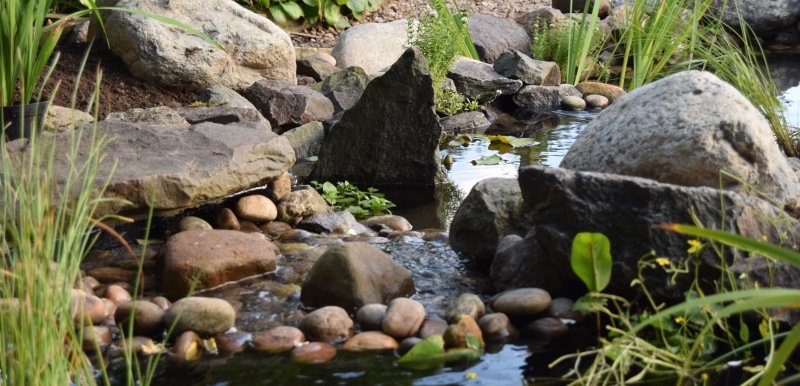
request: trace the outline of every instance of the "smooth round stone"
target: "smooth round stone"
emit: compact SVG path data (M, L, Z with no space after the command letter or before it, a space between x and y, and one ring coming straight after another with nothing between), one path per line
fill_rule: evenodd
M291 192L292 186L292 179L291 175L287 172L283 172L282 174L272 180L269 184L269 198L275 203L279 202Z
M301 330L297 328L289 326L279 326L254 335L252 343L254 349L258 351L274 353L288 352L299 346L306 341L305 336Z
M510 321L507 315L500 313L491 313L483 316L478 320L478 324L486 340L492 342L503 342L515 339L520 335L517 329Z
M164 310L168 309L171 305L171 303L166 297L162 296L155 296L151 301L155 304L157 305Z
M343 350L356 352L369 351L378 351L393 350L399 347L398 342L393 338L381 332L375 331L366 331L358 334L347 340L343 346Z
M387 307L386 305L378 303L373 303L361 307L356 314L356 321L363 331L373 330L382 331L382 321L386 313Z
M203 336L212 336L225 332L234 324L235 318L235 311L231 304L224 300L215 298L203 297L186 297L175 302L165 313L165 322L168 327L174 325L174 333L179 334L191 330Z
M317 52L310 57L310 59L317 60L330 64L330 65L335 67L336 65L336 59L332 56L331 55L324 52Z
M361 224L376 231L379 231L385 227L393 231L403 232L412 230L412 226L408 220L401 216L395 215L382 215L376 216L361 221Z
M316 238L320 235L304 230L300 229L292 229L282 234L279 238L282 242L287 243L297 242L298 243L307 243L314 240Z
M258 226L254 223L250 221L245 220L241 220L243 221L240 221L240 227L239 231L241 232L250 233L260 233L262 232L259 226Z
M404 354L410 350L417 344L423 341L423 339L418 337L409 337L402 340L399 345L397 350L400 355Z
M107 310L103 301L98 296L86 294L82 291L74 290L72 296L70 303L70 311L74 322L79 325L92 325L101 323L107 318Z
M484 347L483 335L480 328L475 320L471 316L462 314L457 316L452 324L449 325L443 336L446 348L468 348L467 339L468 336L473 336L479 340L481 347Z
M104 297L100 299L104 303L106 310L106 317L103 324L115 325L115 314L117 306L114 302L109 299Z
M418 331L425 319L426 313L423 305L416 301L408 298L400 297L392 300L389 304L385 315L382 321L382 329L386 334L399 339L415 335Z
M560 102L562 107L569 110L579 111L585 109L587 104L584 100L585 99L575 96L570 95L562 97Z
M236 353L244 351L253 340L253 335L247 332L237 331L229 332L217 335L214 337L218 350L225 353Z
M277 218L277 208L271 199L263 195L250 195L239 198L235 207L235 212L240 219L251 221L255 223L262 223L274 220Z
M118 305L132 301L132 297L128 290L117 284L112 284L107 287L105 294L105 297L109 299L113 302Z
M164 322L164 316L165 312L161 307L151 302L142 300L138 300L118 305L115 312L115 321L122 331L127 331L132 314L133 316L133 330L136 335L152 336L157 335L162 333L165 327Z
M291 353L291 357L295 362L309 364L317 364L331 361L336 355L336 348L331 344L323 342L313 342L294 348Z
M83 276L81 279L81 288L86 292L90 294L94 294L94 291L98 289L101 285L98 280L91 276Z
M85 326L82 330L82 347L85 352L89 352L102 351L112 343L112 333L110 328L106 326Z
M412 231L391 231L386 234L385 237L392 241L401 242L417 243L423 241L424 234L422 232Z
M427 242L438 242L442 243L449 244L449 232L444 231L439 229L430 229L428 230L423 230L424 235L423 240Z
M261 230L273 238L279 238L283 234L293 229L291 225L287 223L279 221L271 221L261 226Z
M238 219L232 210L228 208L222 208L218 214L216 218L216 224L218 229L229 230L234 230L238 231L240 228L240 224Z
M532 322L525 327L525 333L532 335L534 337L541 339L553 339L565 335L569 330L568 326L563 323L560 319L552 317L543 317Z
M178 362L189 362L197 360L201 358L203 353L202 340L198 334L193 331L186 331L181 333L173 347L170 357L171 360Z
M308 314L301 322L299 327L311 340L332 343L346 340L352 336L354 327L354 323L343 308L336 306L327 306L318 309Z
M180 220L179 224L179 228L181 231L194 230L209 230L213 227L206 221L198 217L192 216L186 216Z
M468 315L476 320L485 314L485 305L479 296L471 293L465 293L458 296L455 301L452 302L447 312L447 321L454 322L459 315Z
M448 326L447 322L437 316L432 316L425 319L423 323L418 332L418 336L423 339L427 338L434 335L443 335L446 330Z
M498 312L502 312L511 317L517 317L534 316L547 309L551 302L551 298L548 292L538 288L520 288L502 292L494 297L491 303L492 309Z
M607 107L609 104L609 99L602 95L595 94L591 94L584 97L587 106L591 108L599 108L601 109Z
M573 310L574 302L572 299L561 297L552 300L551 304L547 310L546 315L561 319L567 319L576 322L582 321L583 317L579 312Z

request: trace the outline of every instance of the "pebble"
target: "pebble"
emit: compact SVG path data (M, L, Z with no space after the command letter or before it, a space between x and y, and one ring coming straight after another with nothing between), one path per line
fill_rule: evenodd
M399 345L397 350L400 355L404 354L410 350L417 344L423 341L423 339L419 337L409 337L402 340Z
M552 317L543 317L532 322L525 327L525 333L532 335L534 337L541 339L553 339L565 335L569 330L568 326L563 323L560 319Z
M507 315L500 313L491 313L483 316L478 320L478 324L482 332L485 339L490 342L504 342L515 339L519 336L519 332L515 326L510 321Z
M356 321L359 325L362 331L375 330L379 331L382 330L382 321L386 313L387 307L386 305L378 303L363 305L356 313Z
M279 202L286 196L291 192L292 184L292 179L291 175L287 172L283 172L282 174L272 180L269 185L269 198L275 203Z
M560 102L562 107L569 110L577 111L584 110L587 104L585 100L579 97L569 95L571 96L564 96Z
M241 232L250 233L260 233L262 232L261 228L251 221L243 220L241 221L240 222L240 227L239 231Z
M545 310L550 306L551 298L549 294L544 290L537 288L520 288L502 292L494 297L490 305L495 311L504 313L510 317L517 317L534 316Z
M423 305L416 301L408 298L401 297L394 299L389 303L386 314L383 319L382 324L382 330L387 334L395 338L403 338L415 335L420 328L425 319L426 313Z
M100 299L104 303L106 310L106 317L103 322L113 326L116 325L114 316L116 311L117 306L114 302L109 299L104 297Z
M171 305L171 303L166 297L162 296L155 296L151 301L155 304L157 305L164 310L168 309Z
M452 324L449 325L443 336L446 348L468 348L467 337L472 335L480 341L480 347L484 347L483 335L480 328L475 320L470 315L460 315L455 318Z
M361 221L361 224L375 231L379 231L385 227L391 230L400 232L411 231L412 226L408 220L401 216L395 215L381 215L368 218L368 219Z
M128 324L133 313L133 330L135 335L152 336L160 335L165 328L164 321L164 317L165 311L160 307L152 302L140 300L119 304L115 310L114 317L115 321L122 331L128 331Z
M378 331L366 331L358 334L347 340L343 346L342 350L355 352L370 351L383 351L396 349L399 345L397 341L390 336Z
M239 198L235 207L235 214L241 219L251 221L255 223L262 223L274 220L277 218L277 208L271 199L263 195L250 195Z
M311 56L311 59L319 60L329 64L335 67L336 65L336 59L332 56L329 54L322 52L318 52Z
M181 231L194 230L203 230L212 229L212 226L206 221L198 217L192 216L186 216L180 220L179 224L179 228Z
M202 340L198 334L193 331L186 331L181 333L176 342L171 353L170 359L179 363L195 361L201 358L203 353L202 344Z
M603 109L609 105L609 99L604 96L596 94L592 94L585 96L586 105L591 108L596 108Z
M423 339L427 338L434 335L443 335L446 330L448 326L447 322L437 316L432 316L425 319L423 323L418 332L418 336Z
M222 208L218 214L216 218L216 224L218 229L229 230L233 230L238 231L240 228L240 224L238 219L232 210L228 208Z
M102 285L94 277L90 276L83 276L81 279L81 288L86 292L90 294L94 294L94 291L98 289Z
M202 336L212 336L225 332L234 324L235 318L235 311L231 304L224 300L215 298L203 297L186 297L175 302L165 313L165 322L167 326L174 326L174 333L179 334L191 330Z
M291 357L295 362L309 364L317 364L331 361L336 355L336 349L333 345L323 342L313 342L294 348L291 353Z
M352 336L354 327L354 323L343 308L336 306L327 306L318 309L308 314L301 322L299 327L311 340L332 343L346 340Z
M85 325L87 326L101 323L107 318L107 311L104 302L97 296L87 294L79 290L73 290L73 291L70 303L70 312L73 318L74 323L78 325Z
M108 286L105 292L105 297L112 301L114 303L118 305L124 303L131 302L132 298L131 294L127 290L121 286L117 284L113 284Z
M579 312L573 310L574 302L573 300L568 298L560 297L552 300L551 304L547 310L546 315L561 319L568 319L573 321L578 322L582 321L583 317Z
M447 320L452 323L460 314L468 315L476 320L485 314L485 305L479 296L471 293L465 293L458 296L448 309L447 314Z
M291 225L287 223L279 221L271 221L261 226L261 230L273 238L278 238L285 233L293 229Z
M253 335L247 332L236 331L219 334L214 337L218 350L225 353L236 353L244 351L253 340Z
M266 331L255 334L252 342L253 348L257 351L272 353L288 352L299 346L306 341L305 336L301 330L295 327L287 326L279 326Z
M82 330L82 347L85 352L101 352L112 343L112 333L110 328L106 326L85 326Z

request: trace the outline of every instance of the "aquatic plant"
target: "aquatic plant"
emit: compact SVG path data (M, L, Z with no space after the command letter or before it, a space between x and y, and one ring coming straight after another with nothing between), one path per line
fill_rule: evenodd
M317 189L325 200L330 205L337 211L345 210L351 213L358 219L363 219L378 215L387 214L391 214L390 208L395 207L395 204L384 198L383 194L379 193L377 189L371 187L364 191L346 181L340 181L335 184L328 182L321 183L317 181L311 181L312 185Z
M366 12L371 12L380 8L385 0L236 0L254 9L266 11L270 18L279 24L285 26L293 22L300 22L305 21L312 24L324 23L339 29L343 29L350 26L348 15L357 20L362 20Z

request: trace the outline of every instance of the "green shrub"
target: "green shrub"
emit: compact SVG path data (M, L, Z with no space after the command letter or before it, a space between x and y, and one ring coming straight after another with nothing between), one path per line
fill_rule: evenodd
M360 21L366 12L371 12L380 8L384 0L237 0L255 9L265 10L272 20L281 25L286 25L292 22L307 22L313 25L319 23L325 23L338 29L343 29L350 26L348 16Z
M395 204L384 198L384 195L378 192L377 189L371 187L364 191L346 181L334 184L330 182L321 183L317 181L311 181L312 185L317 189L325 200L330 205L337 211L345 210L350 212L358 219L363 219L378 215L387 214L391 214L390 208L395 207Z

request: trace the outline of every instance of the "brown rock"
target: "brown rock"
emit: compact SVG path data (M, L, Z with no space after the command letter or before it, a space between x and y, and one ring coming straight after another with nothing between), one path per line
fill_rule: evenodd
M590 81L584 81L575 86L584 95L590 95L594 94L601 95L608 98L609 103L613 103L627 93L621 87L600 82Z
M214 339L216 343L218 350L225 353L236 353L244 351L248 346L249 343L253 341L253 335L249 333L240 331L235 331L216 335Z
M345 340L352 336L354 327L354 323L343 308L335 306L326 306L318 309L308 314L301 322L299 327L311 340L327 342L331 343Z
M279 221L272 221L265 224L260 227L262 231L266 233L274 239L279 237L285 233L292 230L292 226L287 223Z
M152 302L141 300L128 302L118 305L115 311L115 321L120 327L122 331L128 331L128 324L133 314L133 330L136 335L153 336L161 334L165 328L164 321L164 315L165 311L160 307Z
M447 321L442 319L437 316L432 316L426 318L423 323L418 332L418 336L423 339L427 338L434 335L443 335L447 329L448 325Z
M107 311L104 302L97 296L86 294L78 290L73 290L73 292L70 303L70 312L76 325L89 325L98 324L104 321L107 316Z
M110 328L106 326L84 326L82 330L82 347L85 352L101 352L112 343L112 334Z
M195 290L211 288L227 282L233 281L275 270L276 256L279 252L276 246L269 241L261 234L249 234L226 230L183 231L170 237L166 245L162 283L162 290L167 297L175 299L186 295L193 285ZM196 279L196 285L192 283Z
M368 219L361 221L361 224L376 231L379 231L385 228L395 231L403 232L412 230L412 226L408 220L401 216L395 215L381 215L368 218Z
M171 303L168 299L162 296L155 296L151 301L155 304L157 305L164 310L168 309L170 307Z
M200 359L202 356L203 351L202 344L202 340L198 334L192 331L184 331L178 338L171 353L170 359L176 362L181 362L179 363L194 361Z
M116 284L112 284L107 287L105 293L105 297L112 301L116 305L129 302L132 300L131 294L127 290L121 286Z
M290 193L281 200L277 206L279 220L291 224L296 224L306 217L316 213L330 213L332 210L325 200L312 188L302 189Z
M209 223L202 219L198 217L194 216L186 216L181 219L179 223L179 228L181 231L194 230L203 230L212 229L212 227Z
M224 332L234 325L235 318L236 314L234 308L226 301L221 299L204 297L186 297L175 302L165 313L164 318L167 326L174 326L173 331L177 334L191 330L202 336L213 336Z
M262 223L271 221L277 218L277 209L274 203L266 196L256 194L242 197L238 200L235 208L235 212L240 219L251 221L254 223Z
M301 330L297 328L289 326L279 326L266 331L253 335L253 348L257 351L262 351L270 353L275 353L288 352L301 345L306 340L305 336Z
M216 218L216 224L218 229L229 230L233 230L238 231L240 228L240 224L238 219L235 214L231 209L227 208L222 208L218 214Z
M455 321L460 314L468 315L475 320L479 319L485 312L485 305L479 296L471 293L465 293L458 296L455 301L452 302L447 312L447 320L451 322Z
M443 336L447 348L468 348L467 339L468 336L475 336L479 341L481 347L484 347L483 335L480 328L475 320L470 315L459 315L451 325L449 325Z
M417 333L425 319L426 313L424 307L417 301L401 297L393 300L389 303L386 314L383 319L382 323L383 331L390 336L397 338L403 338L415 335Z
M538 288L520 288L502 292L494 297L491 303L492 308L498 312L502 312L511 317L518 317L533 316L545 310L550 306L551 298L548 292Z
M375 330L381 331L382 327L382 320L386 313L387 307L386 305L378 303L373 303L371 304L367 304L360 308L356 314L356 321L359 325L362 331Z
M271 200L276 203L280 202L284 197L291 193L292 185L292 179L291 175L287 172L283 172L282 174L272 180L269 185L269 191L268 195Z
M254 223L250 221L245 220L241 220L243 221L240 221L240 227L239 231L241 232L248 233L260 233L262 232L259 226Z
M485 315L478 320L478 324L486 340L492 342L503 342L515 339L519 336L519 333L515 326L511 323L507 315L500 313L492 313Z
M336 355L336 349L332 344L321 342L314 342L294 348L291 353L292 359L297 362L301 363L312 364L324 363L333 359Z
M381 332L375 331L361 332L346 341L342 349L346 351L362 352L363 351L376 351L393 350L398 348L398 342L393 338Z
M87 274L94 277L96 279L101 283L110 283L121 282L132 283L136 277L136 272L130 270L114 267L99 267L88 271Z
M530 334L535 337L541 339L553 339L565 335L569 330L568 326L563 323L560 319L552 317L543 317L532 322L525 327L525 333Z

